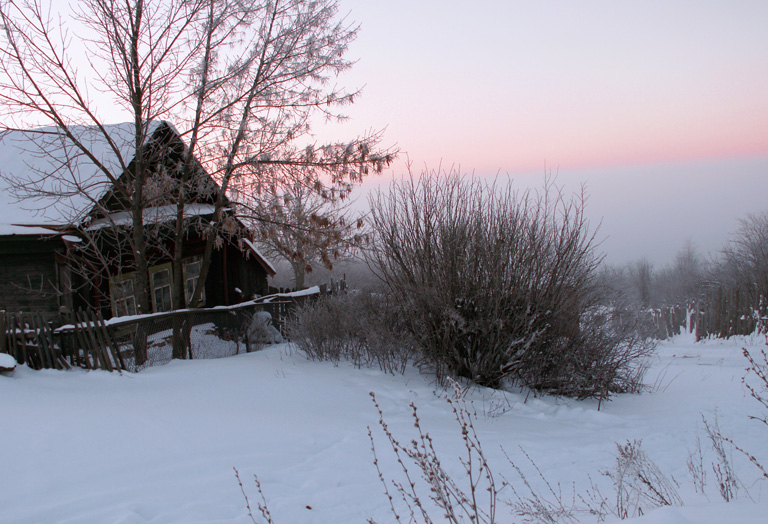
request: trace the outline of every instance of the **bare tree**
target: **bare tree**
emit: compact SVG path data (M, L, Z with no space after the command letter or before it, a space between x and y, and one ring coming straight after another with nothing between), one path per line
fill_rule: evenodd
M739 221L740 225L738 229L732 236L722 253L723 257L717 276L721 283L727 287L737 288L749 294L752 300L753 306L757 306L760 300L768 298L768 211L749 215Z
M130 251L137 278L138 311L149 312L146 210L159 203L157 198L172 195L177 211L173 238L174 292L178 302L183 292L181 256L187 219L184 206L200 193L200 173L209 173L218 183L209 197L215 207L211 219L203 226L206 242L201 272L191 305L199 305L213 250L227 240L232 191L249 194L287 165L309 166L316 177L327 176L330 187L339 188L361 180L370 170L380 170L392 160L391 151L376 152L377 134L344 144L298 147L297 140L308 137L311 116L319 112L329 118L342 118L337 109L352 102L359 92L339 90L330 84L334 77L352 65L344 56L358 28L338 18L337 0L269 0L250 2L235 0L82 0L70 19L55 18L40 0L4 0L0 5L0 20L3 26L3 48L0 52L0 99L7 129L28 129L36 125L53 125L53 134L66 140L75 155L86 157L106 180L130 218ZM52 185L67 194L81 195L105 217L110 215L100 191L59 165L31 180L18 181L19 197L40 197ZM168 183L153 194L147 194L152 169L164 152L152 147L150 138L160 120L172 120L187 143L175 165L162 165ZM107 115L89 95L89 88L109 96L133 124L130 135L116 137L106 124ZM97 135L96 142L107 145L108 156L101 154L92 141L82 139L80 130L86 128ZM76 53L87 56L88 68L73 60ZM239 207L239 213L252 212L257 207ZM116 157L116 165L106 162L106 158Z
M294 276L294 285L299 289L304 287L306 274L314 270L313 265L319 264L328 269L333 269L334 262L352 257L358 248L364 245L368 238L363 217L353 217L349 209L348 192L337 194L335 188L328 188L301 169L292 168L286 174L275 181L268 198L260 199L263 212L270 219L255 221L255 228L267 256L275 256L285 259L291 266Z
M344 58L348 45L356 36L357 28L337 19L337 2L330 0L306 2L292 0L258 2L233 12L228 2L208 0L207 17L202 31L205 51L190 81L197 98L196 120L190 128L197 136L198 151L208 172L215 174L220 186L211 228L208 232L201 276L192 303L196 303L202 293L212 250L222 235L214 227L222 222L222 212L229 206L228 195L236 192L252 203L251 196L256 195L288 166L301 166L311 175L310 186L326 176L334 193L342 191L351 183L358 182L371 170L379 171L391 162L392 153L374 151L379 136L375 134L349 143L322 146L296 147L297 139L307 135L311 115L321 111L328 118L341 118L334 108L351 103L359 93L339 90L329 86L332 78L351 66L351 62ZM238 210L252 218L264 219L262 206L246 206ZM234 43L238 52L225 54L221 51Z
M164 2L120 2L116 0L85 0L76 7L73 19L94 36L82 44L90 57L91 75L83 76L72 58L69 35L41 2L7 0L0 7L0 19L3 25L3 50L0 61L0 98L8 128L26 129L31 124L53 124L38 133L41 151L51 147L51 141L68 150L64 162L69 162L72 156L86 157L122 201L132 217L132 228L129 240L138 279L136 293L139 311L149 311L146 234L142 217L147 201L143 194L152 152L145 150L152 132L151 123L164 117L173 108L170 96L175 90L178 74L189 66L189 57L194 54L183 37L194 19L194 3L183 0ZM16 186L21 197L43 195L52 187L65 194L76 194L83 197L93 206L100 207L102 191L94 190L91 178L83 180L79 170L69 169L64 165L52 166L51 172L36 173ZM89 79L109 91L116 103L130 115L133 126L130 132L112 132L97 113L88 91ZM106 147L106 154L100 154L99 147ZM154 18L162 22L149 23Z
M690 240L678 252L672 265L654 272L652 282L652 292L655 306L668 306L691 307L694 302L701 297L706 274L708 270L704 261Z
M641 307L645 309L650 307L652 300L652 293L653 267L651 263L648 259L644 258L635 262L632 272L633 280L638 294Z

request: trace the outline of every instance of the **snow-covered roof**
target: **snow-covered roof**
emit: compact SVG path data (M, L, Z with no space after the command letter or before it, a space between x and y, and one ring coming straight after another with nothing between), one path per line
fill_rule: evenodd
M49 229L41 227L33 226L13 225L15 224L4 223L0 222L0 236L54 236L60 234L59 232Z
M244 237L243 241L252 252L256 255L257 259L261 260L263 265L267 271L272 273L274 276L277 272L274 267L255 245L255 244L248 239Z
M70 139L65 136L59 128L47 127L20 131L5 131L0 134L0 223L12 225L65 225L75 223L91 210L95 201L102 197L111 187L110 177ZM123 165L127 165L133 158L135 150L134 130L133 123L105 125L106 134L96 127L76 126L71 128L74 136L115 179L121 175ZM163 122L157 121L150 124L147 135L151 136Z
M164 222L175 219L177 211L177 206L174 204L147 208L143 209L143 224L154 224ZM112 213L108 217L95 220L89 224L87 230L99 230L105 228L119 226L130 226L132 223L132 217L131 213L127 211ZM195 203L184 205L184 216L188 217L201 216L211 214L215 211L215 205L202 203Z

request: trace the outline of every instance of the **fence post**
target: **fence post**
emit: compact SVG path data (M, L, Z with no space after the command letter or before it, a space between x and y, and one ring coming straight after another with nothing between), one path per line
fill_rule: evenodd
M30 318L30 324L34 334L41 363L41 368L55 368L51 353L45 342L44 335L44 323L40 314L32 314Z
M14 337L17 343L17 352L20 352L22 356L21 362L25 362L34 369L39 369L36 363L30 361L26 340L26 325L24 321L24 316L23 312L19 312L16 319L17 329L15 330ZM19 356L15 357L19 362Z
M7 347L8 347L7 339L6 324L6 313L4 310L0 310L0 353L8 353Z

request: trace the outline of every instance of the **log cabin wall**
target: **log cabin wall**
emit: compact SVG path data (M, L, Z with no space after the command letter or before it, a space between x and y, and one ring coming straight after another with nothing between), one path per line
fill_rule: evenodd
M59 237L49 237L13 235L0 238L0 310L13 311L33 311L54 315L58 314L59 308L65 301L61 294L64 276L61 265L57 263L57 252L63 251L63 243Z

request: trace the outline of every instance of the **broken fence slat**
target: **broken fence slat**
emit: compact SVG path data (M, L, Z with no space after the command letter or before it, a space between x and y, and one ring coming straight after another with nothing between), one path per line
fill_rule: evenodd
M33 336L36 343L40 359L41 367L44 368L53 368L53 362L48 348L43 336L43 331L42 320L39 314L35 315L33 314L30 319Z
M111 371L111 365L106 358L96 338L92 322L89 317L88 312L84 312L83 316L85 323L84 329L85 335L89 342L95 363L97 363L98 369L106 369Z
M76 344L77 350L82 356L86 369L95 369L98 367L96 362L92 363L91 359L90 350L87 338L81 327L83 323L82 316L82 312L76 312L75 317L76 322L75 323L74 331L76 338Z
M13 314L9 313L7 319L7 331L8 349L10 354L15 358L17 362L22 363L26 363L19 359L19 354L17 348L15 337L16 337L15 318Z
M49 325L41 315L38 315L38 330L37 334L38 338L38 344L46 353L50 368L55 369L60 369L56 346L51 335L51 329Z
M113 337L103 317L100 312L97 312L97 320L105 342L110 349L114 360L115 366L122 370L126 370L125 364L121 355L119 346Z
M18 327L14 334L14 338L17 345L17 349L20 353L21 359L17 356L17 361L25 362L31 367L35 367L33 362L29 362L28 357L25 339L25 327L23 313L19 312L15 320Z
M52 362L52 367L55 369L70 369L71 367L62 353L61 347L56 344L53 335L53 330L49 324L40 316L41 326L40 335L47 345L49 354Z
M109 352L107 340L101 328L101 324L98 321L97 315L92 310L89 315L91 321L90 328L97 345L98 345L98 350L102 357L102 359L105 364L108 371L114 371L114 368L117 362L113 364L111 356Z
M8 347L7 322L7 315L6 311L0 310L0 353L9 353Z

